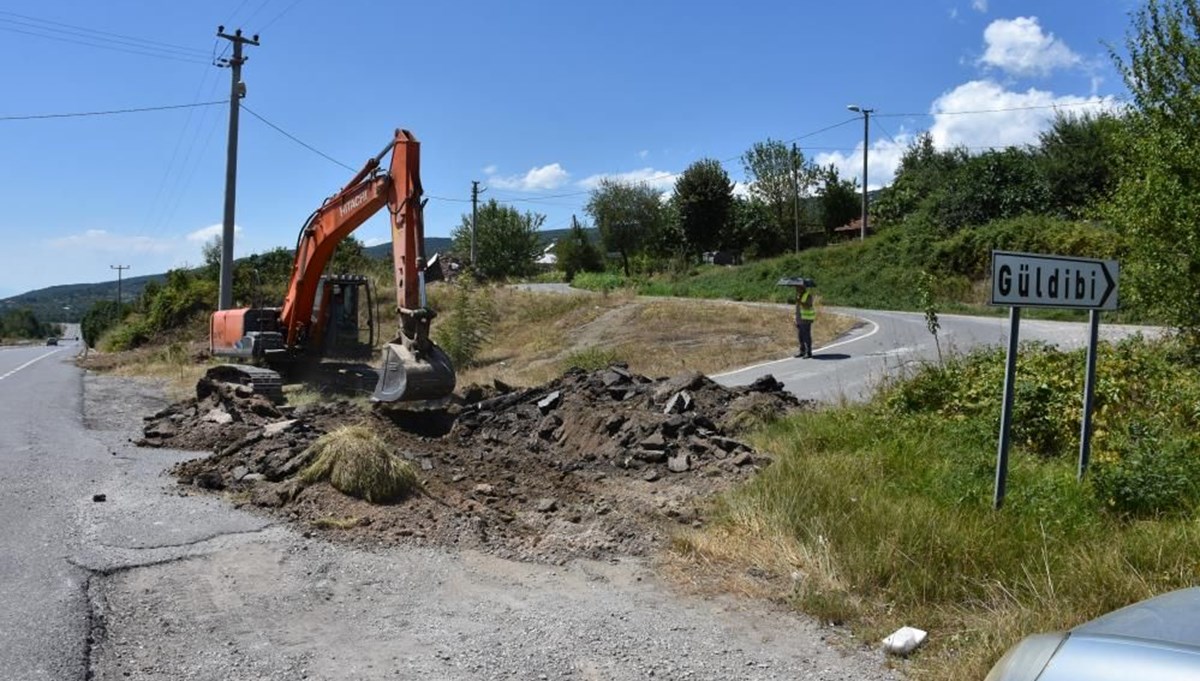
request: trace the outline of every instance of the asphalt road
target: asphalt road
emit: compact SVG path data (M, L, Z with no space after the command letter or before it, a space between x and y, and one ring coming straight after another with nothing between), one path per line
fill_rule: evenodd
M69 360L79 348L71 344L0 349L0 679L7 681L186 681L433 678L442 679L753 679L892 680L879 651L836 642L839 636L794 613L735 598L697 598L679 594L646 563L635 559L553 566L516 563L468 551L407 545L350 548L237 509L228 500L179 487L164 470L197 453L135 448L131 441L145 417L165 404L155 388L121 378L85 375Z
M214 500L172 499L162 494L166 481L157 476L164 463L114 455L128 435L85 430L80 371L70 360L82 347L68 340L61 345L9 347L0 350L0 641L0 678L8 680L68 680L89 678L90 635L99 625L90 592L96 577L114 574L134 566L173 560L197 550L190 542L263 526L267 523L236 512ZM92 501L94 494L106 494L105 502Z
M87 625L84 587L87 575L66 561L67 548L78 543L78 527L72 518L89 476L96 475L95 460L101 458L97 446L81 437L79 418L80 398L77 371L61 362L71 355L69 347L26 346L0 349L0 471L0 637L0 669L7 678L34 679L80 679ZM70 476L54 474L58 467L70 469Z
M798 397L828 402L865 400L883 378L938 358L938 347L928 330L923 313L877 311L845 308L823 308L824 312L835 313L859 319L862 323L849 333L826 346L815 349L813 359L786 358L712 376L718 382L725 385L745 385L766 374L773 375ZM939 314L940 329L938 339L942 353L965 352L981 346L1006 344L1010 326L1008 318L992 318ZM1018 335L1021 341L1044 341L1066 350L1086 346L1088 326L1084 323L1022 319ZM1104 324L1102 319L1100 329L1102 339L1114 340L1139 333L1150 335L1161 333L1159 328Z

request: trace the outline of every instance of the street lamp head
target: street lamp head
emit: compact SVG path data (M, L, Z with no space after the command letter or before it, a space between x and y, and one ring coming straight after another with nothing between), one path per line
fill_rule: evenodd
M861 108L857 105L856 104L852 104L847 106L847 110L854 112L860 112Z

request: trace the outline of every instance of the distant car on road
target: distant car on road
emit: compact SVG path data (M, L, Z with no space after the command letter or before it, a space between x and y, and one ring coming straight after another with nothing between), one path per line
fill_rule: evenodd
M49 337L46 341L46 346L58 346L58 339L55 337Z
M1132 679L1163 681L1200 680L1200 586L1168 593L1133 604L1063 632L1033 635L1024 639L1006 653L994 666L985 681L1125 681Z

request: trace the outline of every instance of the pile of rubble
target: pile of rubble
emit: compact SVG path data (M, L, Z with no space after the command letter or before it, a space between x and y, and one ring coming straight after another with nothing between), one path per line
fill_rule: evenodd
M485 549L504 556L555 562L581 557L646 553L661 541L665 523L701 524L702 499L748 476L769 461L736 436L747 426L805 407L769 376L745 388L725 388L698 374L653 380L616 366L594 372L572 371L545 386L523 389L469 386L446 415L363 409L343 400L298 408L279 407L241 387L202 379L196 397L148 417L141 445L213 451L211 456L182 463L173 470L182 485L234 491L236 499L301 522L340 529L349 538L372 542L420 540ZM341 495L325 483L304 487L296 476L309 462L308 446L322 434L351 423L367 423L419 469L425 493L392 505L373 505Z

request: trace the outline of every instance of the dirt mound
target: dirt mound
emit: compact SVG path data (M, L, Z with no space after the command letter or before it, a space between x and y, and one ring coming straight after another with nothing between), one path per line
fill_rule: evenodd
M213 456L186 462L173 469L181 483L208 489L228 489L239 500L318 527L338 528L350 537L372 542L414 539L481 548L507 557L557 562L572 558L643 553L659 544L667 522L701 523L696 501L750 475L768 460L736 437L741 428L805 407L769 376L745 388L727 389L698 374L653 380L616 365L596 372L571 371L556 381L535 388L515 389L503 385L466 387L460 403L444 414L365 410L345 401L298 408L278 407L240 387L201 379L196 397L148 417L141 445L212 450ZM393 505L373 505L344 496L325 483L304 486L297 475L310 461L309 445L321 435L347 423L363 423L390 443L420 470L424 493Z

